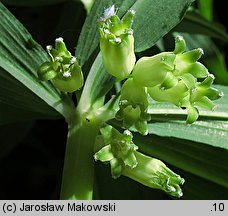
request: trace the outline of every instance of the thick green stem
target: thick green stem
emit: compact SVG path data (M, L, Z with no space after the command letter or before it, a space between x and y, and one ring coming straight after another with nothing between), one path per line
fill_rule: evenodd
M76 120L69 125L69 130L68 134L64 165L62 185L61 192L61 199L67 199L88 200L92 199L93 195L93 189L94 167L93 148L96 137L99 131L100 125L100 121L95 118L88 118L88 115L84 114L76 114Z

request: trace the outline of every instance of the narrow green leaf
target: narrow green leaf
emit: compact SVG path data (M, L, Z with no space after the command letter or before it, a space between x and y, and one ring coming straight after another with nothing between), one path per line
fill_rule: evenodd
M168 138L163 138L156 136L148 135L144 137L136 134L134 136L134 143L139 146L139 150L149 155L159 159L186 171L193 174L225 187L228 188L228 152L226 149L218 148L203 144L188 141L184 141L180 139Z
M199 2L199 10L201 14L205 19L209 20L213 20L213 0L201 0L197 1Z
M4 91L17 91L15 88L19 85L12 85L16 82L10 79L6 74L8 73L34 93L34 101L38 101L37 96L42 100L46 102L48 107L48 105L52 107L68 119L72 113L73 107L69 100L67 96L61 95L58 91L54 89L50 82L42 82L38 80L36 73L37 69L41 63L45 62L48 58L46 53L39 44L36 43L32 38L32 37L17 19L0 3L0 15L1 19L0 26L0 67L5 70L1 70L1 82L6 79L8 83L4 84L8 87ZM46 108L42 111L42 107L45 107L43 103L37 102L38 107L35 108L41 110L39 111L44 113L48 110L52 110L53 109ZM2 96L7 101L7 92ZM32 93L27 100L31 100ZM8 106L11 101L8 100ZM22 94L22 92L18 92L18 94ZM51 115L53 115L53 111L51 111ZM38 104L42 105L39 108ZM22 99L17 99L21 101L22 103Z
M132 7L136 12L133 26L135 39L135 47L136 53L147 49L151 47L162 37L166 34L181 21L189 5L194 1L190 0L154 0L152 4L150 0L145 0L143 1L137 1Z
M51 106L49 106L40 98L32 92L21 83L0 67L0 121L0 125L2 124L9 123L13 121L17 122L18 121L23 121L27 119L44 118L60 118L60 114L54 110Z
M155 134L160 136L171 137L175 137L187 140L190 140L203 143L207 145L223 148L228 150L228 121L220 121L212 120L196 121L194 124L188 125L184 122L186 121L170 120L166 119L168 118L156 117L154 119L152 115L152 120L150 124L148 124L148 130L150 134Z
M228 39L228 35L225 30L220 24L210 21L209 21L204 18L199 14L193 11L187 13L181 23L174 28L174 31L181 32L186 32L196 34L201 34L209 36L220 39L221 40L226 43L227 43Z

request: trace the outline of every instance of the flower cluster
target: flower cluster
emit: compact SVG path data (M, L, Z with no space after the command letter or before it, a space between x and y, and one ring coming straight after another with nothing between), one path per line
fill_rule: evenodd
M181 36L176 36L175 49L173 52L164 52L151 57L144 57L138 60L132 73L134 81L140 86L146 87L149 94L154 100L162 102L169 102L183 109L187 109L188 116L186 122L190 124L196 121L199 115L197 107L201 107L212 111L214 104L212 101L219 98L224 94L211 86L214 80L214 76L208 72L205 66L196 61L202 56L203 52L201 48L185 52L186 48L185 41ZM199 78L204 80L202 82L198 81Z
M80 67L76 59L76 57L72 56L70 52L68 51L62 38L57 38L55 41L55 48L51 47L50 45L46 47L47 51L51 58L51 60L49 61L44 62L39 68L37 73L39 78L44 81L49 80L51 80L54 86L58 89L63 92L73 92L77 90L83 86L84 80L82 72Z
M132 141L133 136L132 135L130 131L126 130L125 130L123 134L122 134L117 130L111 126L109 125L102 128L100 129L102 138L97 140L103 143L99 143L95 144L98 145L105 146L97 152L94 156L95 160L99 160L103 162L110 162L111 166L112 177L117 178L121 175L124 168L126 166L130 167L132 169L136 167L137 165L137 161L134 153L138 148Z
M213 101L221 97L223 93L212 87L214 76L208 72L207 68L202 64L198 62L203 53L202 49L195 49L190 51L186 51L186 45L183 37L177 36L175 40L175 49L171 52L163 52L150 57L142 57L136 62L134 50L134 41L132 25L135 12L130 9L121 20L116 14L115 6L112 6L104 11L104 15L100 19L98 23L100 35L100 47L104 65L108 73L117 78L117 81L127 80L123 84L120 93L119 109L116 114L115 118L122 121L125 129L133 127L144 136L148 133L147 122L150 121L150 116L147 112L149 104L149 97L160 102L168 102L187 110L187 123L192 123L196 121L199 115L198 106L210 110L214 108ZM161 161L138 152L138 147L133 142L133 135L128 129L121 133L110 125L107 125L101 128L95 145L96 151L94 158L104 163L110 163L112 176L114 178L118 178L121 174L131 178L142 184L152 188L160 189L173 196L178 197L182 196L182 192L180 186L184 183L184 179L172 171ZM57 38L55 42L55 49L51 46L47 46L47 51L52 60L43 63L38 70L38 77L42 80L51 80L54 86L62 92L73 92L82 87L84 81L82 72L75 57L68 51L62 38Z
M100 42L100 47L104 65L108 73L114 76L119 81L127 79L122 86L120 93L119 109L115 116L117 120L121 120L125 129L133 127L143 135L148 134L147 123L150 119L150 115L147 112L149 104L148 99L150 97L156 101L163 102L168 102L187 110L187 118L186 122L190 124L196 121L199 115L197 107L201 107L206 109L213 110L214 104L212 101L221 97L223 93L212 87L214 76L208 72L207 68L198 61L203 54L203 50L199 48L190 51L186 51L186 45L183 37L177 36L175 40L175 49L171 52L163 52L151 57L142 57L136 62L134 51L134 42L133 31L131 27L134 13L131 9L121 20L116 14L115 6L112 6L104 11L104 16L99 20ZM95 156L95 160L99 160L105 163L110 163L112 175L115 178L124 175L133 179L149 187L163 190L169 194L176 197L182 196L181 186L185 180L166 167L164 163L159 160L145 155L137 151L138 147L133 143L131 131L127 130L122 134L111 126L102 127L100 138L97 143L100 147Z
M108 72L119 80L128 79L122 87L119 109L116 118L123 121L123 126L128 129L133 126L142 134L147 135L147 121L151 120L147 113L148 103L148 94L153 99L160 102L169 102L183 109L187 109L187 118L186 122L190 124L196 121L199 115L197 107L201 107L209 110L213 110L214 104L212 101L221 97L223 94L211 86L215 77L210 74L205 66L198 61L203 54L203 50L199 48L190 51L186 51L186 45L183 37L177 36L175 40L175 48L173 52L163 52L151 57L142 57L135 64L134 43L133 31L131 28L134 12L132 10L127 12L125 16L120 20L116 13L114 6L109 7L111 8L106 9L104 15L99 22L100 40L100 46L105 68ZM129 76L132 72L132 78Z
M109 162L111 166L112 177L116 178L122 175L126 176L140 183L149 187L162 190L174 197L181 197L183 194L180 185L184 184L184 179L179 176L169 169L163 162L159 160L145 155L137 151L138 147L133 143L132 138L133 138L131 132L127 130L122 134L113 127L108 125L101 129L101 139L97 139L96 145L101 146L101 148L94 156L95 160L98 160L105 163Z
M133 126L142 134L145 135L148 133L147 126L147 121L151 120L150 119L150 115L147 113L148 105L148 97L147 88L136 85L133 79L134 78L130 78L125 81L125 82L122 87L121 92L120 102L119 106L119 110L116 114L116 118L117 120L121 120L123 121L123 125L125 128L129 128Z

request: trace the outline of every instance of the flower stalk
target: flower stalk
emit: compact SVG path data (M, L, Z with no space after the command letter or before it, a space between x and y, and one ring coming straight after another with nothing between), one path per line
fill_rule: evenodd
M69 127L65 156L63 175L62 182L61 194L60 198L70 200L91 200L93 197L93 191L94 169L94 158L93 160L94 143L100 127L101 122L96 119L88 119L86 114L81 114L77 112L75 120Z

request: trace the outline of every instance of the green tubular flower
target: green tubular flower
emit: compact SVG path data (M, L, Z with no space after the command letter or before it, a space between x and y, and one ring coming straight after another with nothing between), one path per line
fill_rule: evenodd
M209 110L213 110L214 104L212 101L221 97L223 94L216 89L211 87L214 80L214 76L210 74L205 66L197 61L202 56L203 52L201 48L185 52L186 46L184 39L180 36L177 36L175 40L175 48L173 52L164 52L151 57L143 57L137 62L133 71L133 80L140 86L147 87L149 95L156 101L172 103L177 106L187 110L187 114L188 114L186 122L190 124L196 121L199 115L198 106ZM205 78L203 83L197 82L197 78Z
M163 89L158 85L154 87L148 88L148 92L152 99L153 99L160 102L169 102L179 107L181 107L181 105L182 99L186 97L189 93L189 91L187 87L183 81L182 80L178 82L178 84L171 88L167 89Z
M116 14L114 5L104 11L104 16L100 20L98 25L100 34L100 47L103 59L104 66L109 73L115 77L120 80L127 78L130 74L134 66L136 59L134 52L134 42L133 31L131 27L133 21L133 17L135 12L133 10L129 10L121 20L119 18Z
M126 176L142 184L155 189L160 189L173 196L178 197L182 197L182 192L180 186L184 183L184 179L166 167L164 163L159 160L145 155L141 153L137 152L138 147L132 142L132 134L127 130L122 134L111 126L107 126L101 129L101 135L96 143L99 147L100 150L94 155L95 160L99 160L105 163L110 163L112 176L113 178L117 178L121 175Z
M40 79L44 81L47 80L52 80L52 82L55 87L61 91L66 92L73 92L77 90L83 86L84 80L82 72L80 67L75 57L71 55L72 54L68 51L62 38L57 38L55 41L55 49L51 46L47 46L47 51L51 58L51 61L43 63L39 68L37 73L38 73L39 80Z
M62 66L63 70L62 71L60 70L58 74L52 81L55 87L59 89L60 91L65 92L73 92L79 89L83 86L84 81L82 72L80 67L77 62L76 62L71 65L64 65Z
M187 86L196 80L196 78L204 78L208 76L208 71L205 66L196 61L203 55L203 50L199 48L199 49L192 50L187 52L183 52L187 49L186 48L185 42L182 36L177 36L175 40L175 50L172 52L163 52L159 54L155 55L151 57L143 57L138 60L135 66L132 74L135 81L140 85L146 87L153 87L160 84L160 87L166 89L171 88L178 84L179 80L183 80Z
M138 152L135 152L135 156L138 163L138 165L133 169L128 168L130 167L125 167L122 173L122 175L126 176L146 186L157 189L160 189L164 191L172 196L180 198L183 194L180 185L184 184L184 179L182 178L167 167L166 166L163 162L157 159L150 157Z
M150 119L150 116L151 115L147 114L148 102L148 98L147 89L144 87L137 86L134 81L133 78L128 78L123 85L121 90L121 94L119 106L120 108L116 115L116 119L119 120L123 121L123 125L125 128L129 128L133 126L142 134L145 135L148 133L147 125L147 121L151 120Z
M132 73L134 81L139 85L145 87L151 87L155 86L164 82L168 72L170 72L174 69L174 65L175 55L170 52L164 52L151 57L143 57L138 60L134 68Z
M182 80L175 86L169 89L162 89L158 86L148 88L148 93L154 100L162 102L169 102L174 104L179 107L186 109L188 114L186 122L190 124L195 122L199 116L199 112L197 107L201 107L212 111L215 105L212 101L221 98L224 94L211 86L214 80L214 76L211 74L205 78L203 82L193 82L186 85L187 81Z
M135 152L138 148L132 141L133 136L132 135L130 131L127 130L126 129L122 135L118 130L109 125L100 129L103 140L101 141L104 142L104 147L97 152L94 156L95 160L99 160L103 162L110 162L111 168L112 177L117 178L121 175L124 168L126 166L130 167L132 169L137 166L137 162L135 156Z
M199 78L204 78L208 76L209 74L207 68L202 64L196 61L200 59L203 54L203 50L200 48L185 52L186 48L185 42L182 36L177 36L175 40L175 49L173 53L176 55L175 62L174 60L175 69L173 72L174 75L177 76L177 77L187 73L192 74L194 77Z
M196 107L201 107L208 110L212 110L216 106L215 105L212 101L220 98L223 96L223 92L220 91L212 87L211 86L214 80L214 76L211 74L206 78L205 78L203 82L200 82L196 83L196 87L191 89L190 93L188 98L182 101L182 106L187 108L188 115L187 120L186 122L190 124L197 120L199 113Z
M211 86L215 78L214 75L210 74L204 81L200 83L200 82L196 84L196 88L192 90L190 99L192 103L199 101L203 98L206 97L211 100L216 100L223 96L223 93L216 89L212 87ZM209 106L207 106L209 107L204 107L210 109L214 108Z

